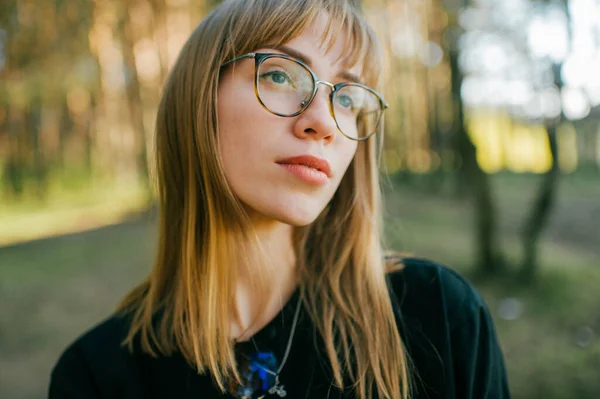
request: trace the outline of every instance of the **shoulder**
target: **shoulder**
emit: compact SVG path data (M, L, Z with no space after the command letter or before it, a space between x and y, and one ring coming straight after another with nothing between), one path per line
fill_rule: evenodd
M503 356L497 339L493 322L484 300L466 279L446 266L428 260L415 258L399 258L387 276L389 289L397 322L416 374L414 389L427 397L438 398L441 392L448 393L443 397L454 398L499 398L506 399L510 397Z
M471 316L478 313L482 310L486 311L485 302L475 288L461 275L445 265L425 259L410 257L409 258L395 258L396 266L387 275L390 290L401 309L404 317L426 320L428 317L434 323L441 322L440 318L444 319L451 331Z
M118 315L112 315L91 328L75 340L66 350L67 351L75 349L81 352L84 356L90 360L97 360L121 355L122 351L126 349L121 345L127 335L129 326L129 322L128 318Z
M133 358L129 351L122 343L127 335L129 324L128 319L122 316L113 315L92 328L73 341L63 352L52 369L50 391L55 393L70 390L74 392L91 392L99 389L107 381L118 381L122 378L131 377Z

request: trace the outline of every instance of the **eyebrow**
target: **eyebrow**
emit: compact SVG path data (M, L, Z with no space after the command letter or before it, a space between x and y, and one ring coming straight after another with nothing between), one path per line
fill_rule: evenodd
M311 67L312 67L312 63L310 58L303 53L284 45L269 45L265 47L280 51L292 57L297 59ZM361 80L357 75L353 74L345 70L337 72L337 76L347 81L359 83L364 84Z

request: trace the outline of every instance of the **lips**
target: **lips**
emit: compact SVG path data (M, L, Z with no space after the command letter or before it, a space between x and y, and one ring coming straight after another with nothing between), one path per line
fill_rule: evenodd
M315 169L324 173L329 177L333 176L331 170L329 163L325 160L314 156L308 155L301 155L297 156L283 159L277 161L278 164L303 165Z

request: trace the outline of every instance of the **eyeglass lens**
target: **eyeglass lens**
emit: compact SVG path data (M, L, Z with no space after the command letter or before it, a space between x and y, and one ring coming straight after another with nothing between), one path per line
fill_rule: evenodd
M303 110L313 94L315 82L309 70L302 65L292 60L279 57L271 57L266 59L261 63L257 72L257 89L260 100L270 111L281 115L290 116ZM340 130L347 136L360 139L374 133L377 128L382 111L379 99L374 93L358 85L348 84L335 92L333 98L333 110L334 116Z

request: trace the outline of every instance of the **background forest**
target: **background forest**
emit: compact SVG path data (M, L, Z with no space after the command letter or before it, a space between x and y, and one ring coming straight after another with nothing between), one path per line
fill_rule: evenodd
M386 115L382 170L386 207L385 239L390 247L446 263L470 279L483 294L494 318L506 359L514 399L600 398L600 20L600 0L362 0L363 8L387 47L386 98L391 105ZM183 43L200 20L219 1L201 0L3 0L0 4L0 399L44 398L52 365L65 346L92 324L107 316L127 290L147 273L152 264L156 235L156 212L153 206L151 171L153 125L162 85Z

